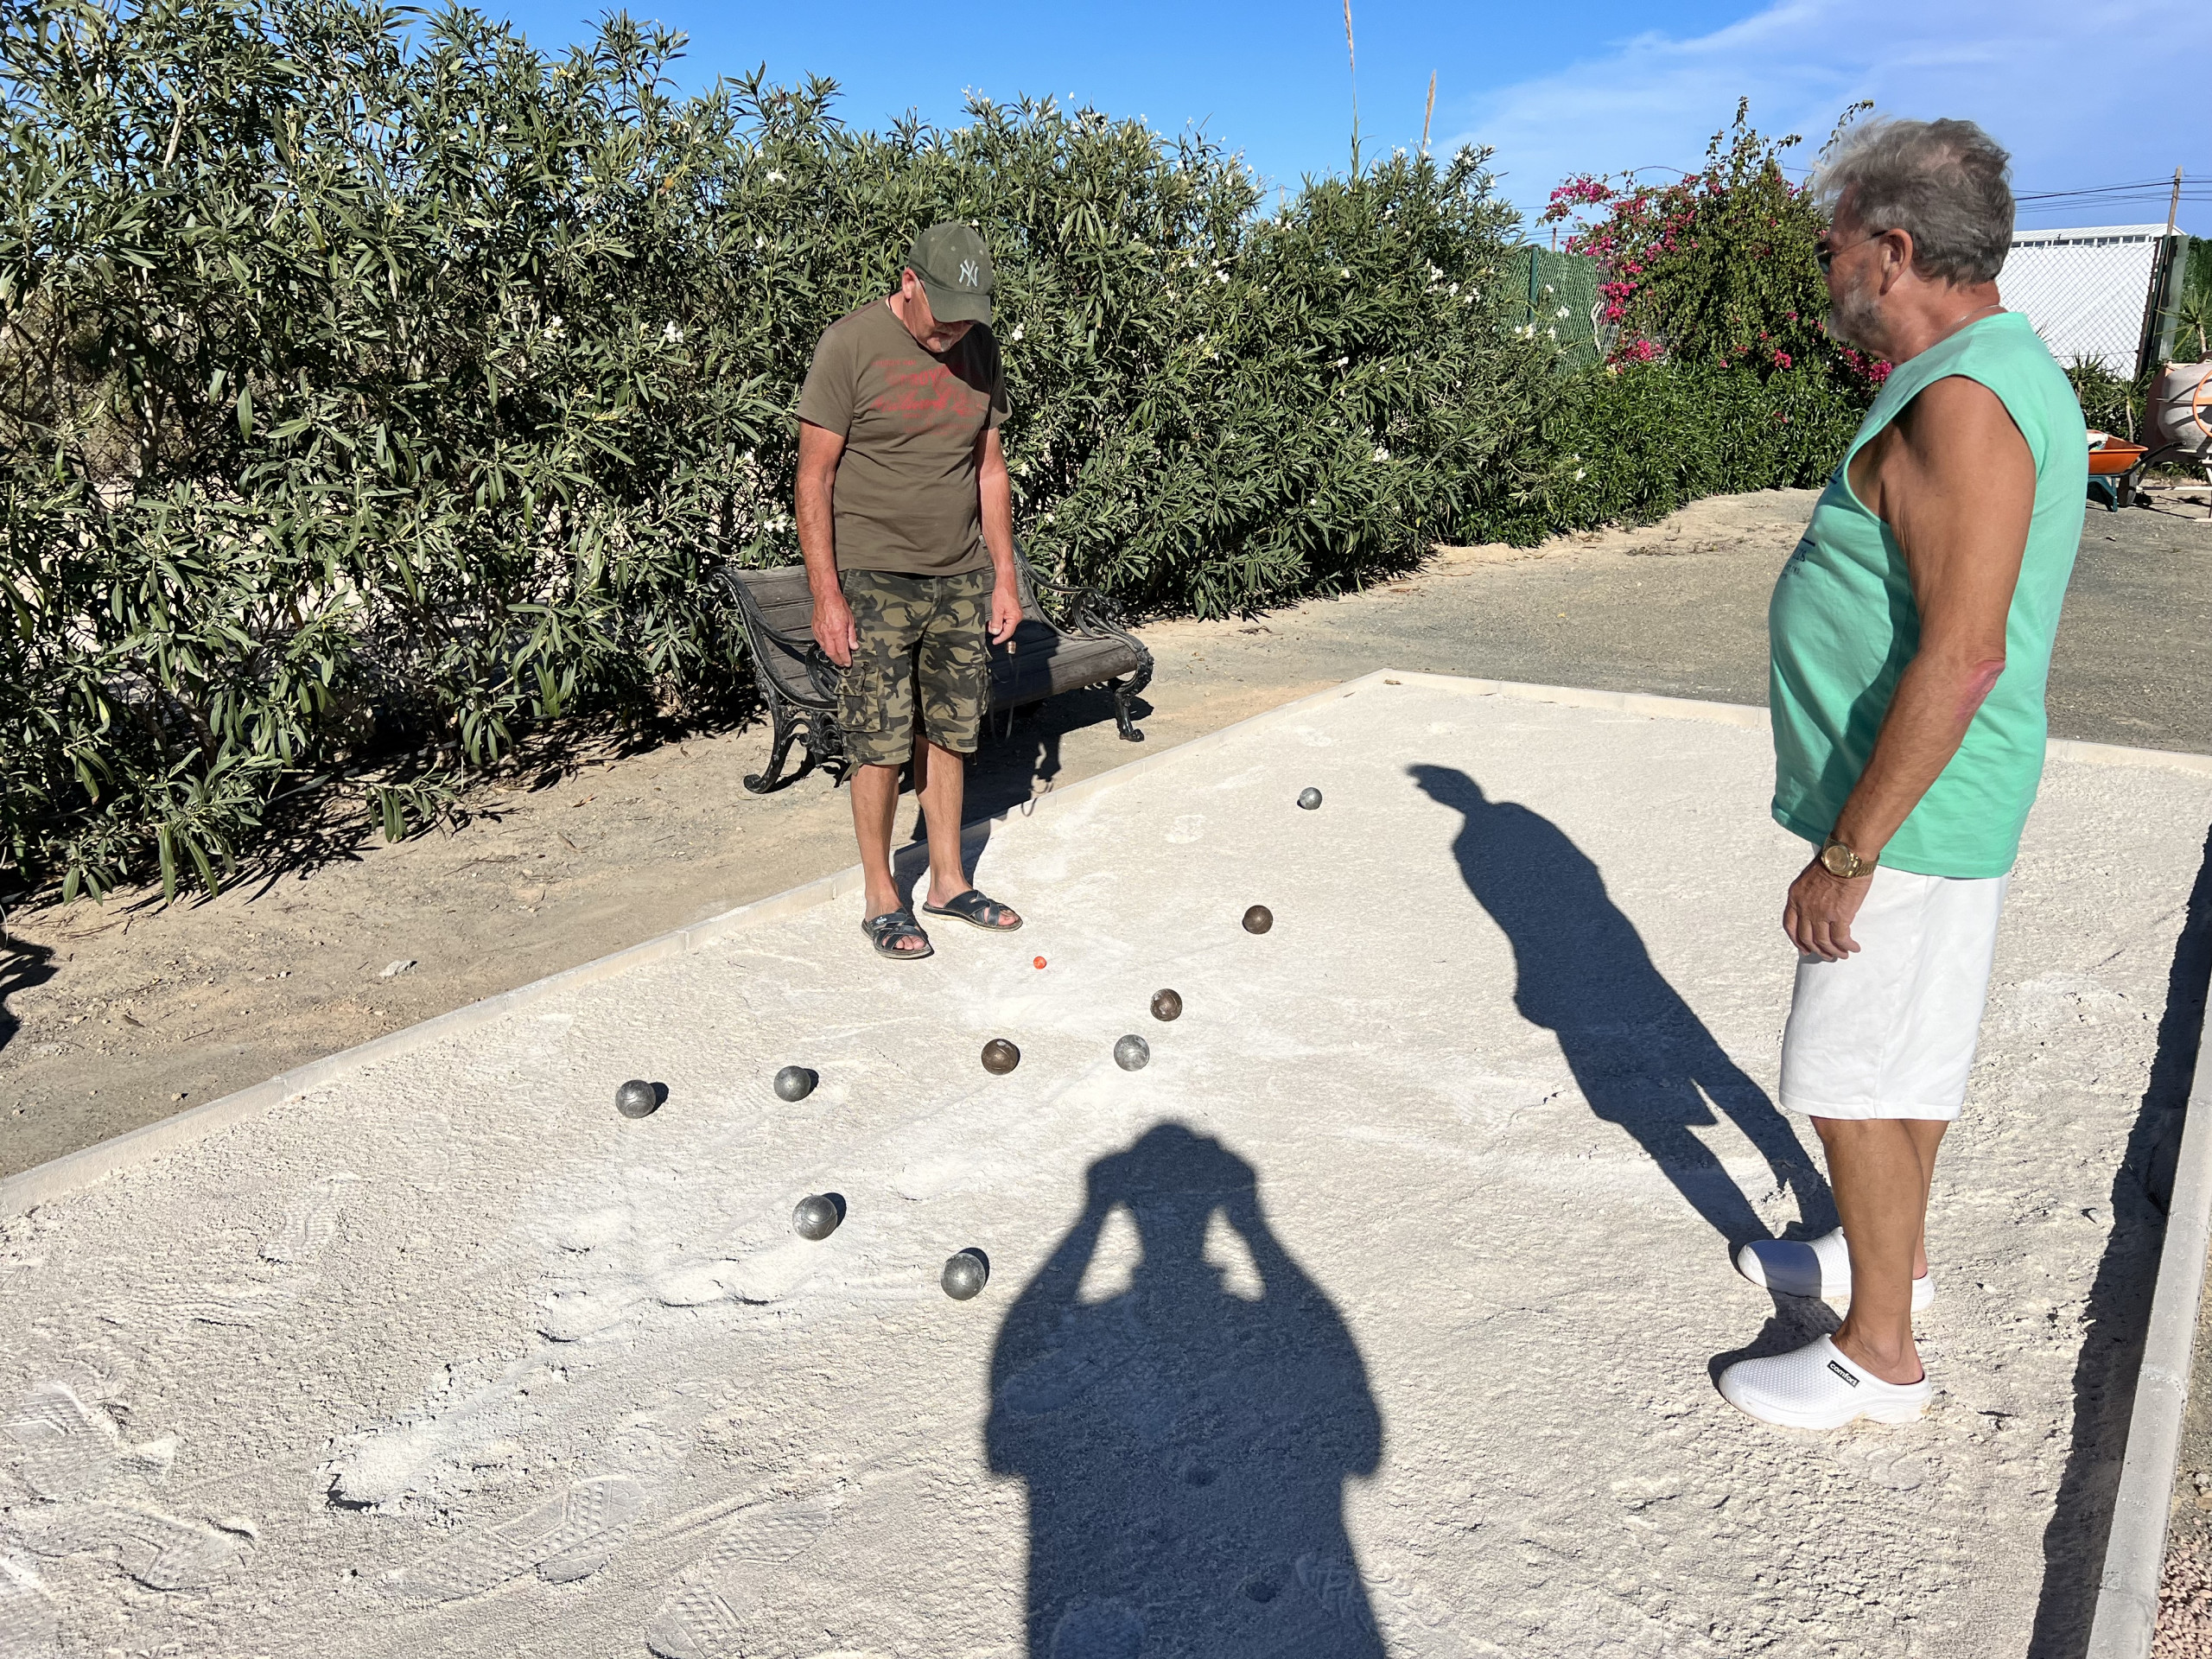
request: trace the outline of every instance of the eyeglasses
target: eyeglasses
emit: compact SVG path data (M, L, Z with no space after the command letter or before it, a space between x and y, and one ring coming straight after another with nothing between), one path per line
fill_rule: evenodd
M1863 238L1840 249L1828 246L1821 246L1816 249L1815 258L1820 270L1824 276L1829 273L1834 257L1838 253L1878 238L1887 232Z

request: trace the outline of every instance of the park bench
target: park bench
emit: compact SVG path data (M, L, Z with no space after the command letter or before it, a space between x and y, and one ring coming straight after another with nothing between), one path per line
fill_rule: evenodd
M743 779L748 791L766 793L800 777L817 764L834 768L842 782L849 768L836 713L841 671L821 650L811 635L812 599L803 565L752 569L726 566L721 575L739 609L761 696L773 721L771 757L766 772ZM1124 741L1141 741L1130 711L1133 701L1148 683L1154 667L1150 652L1122 624L1113 602L1095 588L1044 579L1017 545L1016 563L1023 616L1009 645L993 647L990 714L1007 713L1063 692L1103 683L1112 688L1118 732ZM781 775L794 742L804 744L804 759L788 779ZM1057 617L1039 605L1039 592L1051 595Z

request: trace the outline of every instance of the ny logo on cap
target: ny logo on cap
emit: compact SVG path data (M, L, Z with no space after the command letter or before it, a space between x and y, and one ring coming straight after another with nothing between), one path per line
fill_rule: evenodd
M973 287L977 284L979 278L978 267L975 260L963 260L960 267L960 282L963 286Z

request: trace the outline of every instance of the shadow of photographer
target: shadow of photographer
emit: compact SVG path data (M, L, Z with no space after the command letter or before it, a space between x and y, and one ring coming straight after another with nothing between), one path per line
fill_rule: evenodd
M1381 1659L1383 1653L1343 1516L1344 1483L1376 1471L1383 1434L1363 1361L1340 1313L1274 1236L1261 1206L1254 1167L1213 1140L1169 1122L1090 1166L1083 1213L1008 1312L995 1349L987 1440L992 1470L1025 1481L1028 1495L1027 1652L1035 1659L1134 1659L1141 1652ZM1120 1293L1085 1301L1083 1285L1116 1211L1133 1221L1141 1254Z

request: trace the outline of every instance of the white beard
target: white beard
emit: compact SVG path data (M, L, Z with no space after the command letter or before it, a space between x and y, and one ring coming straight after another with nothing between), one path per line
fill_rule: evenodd
M1825 325L1829 334L1841 344L1862 350L1871 349L1864 343L1870 331L1878 327L1879 308L1861 285L1834 297Z

